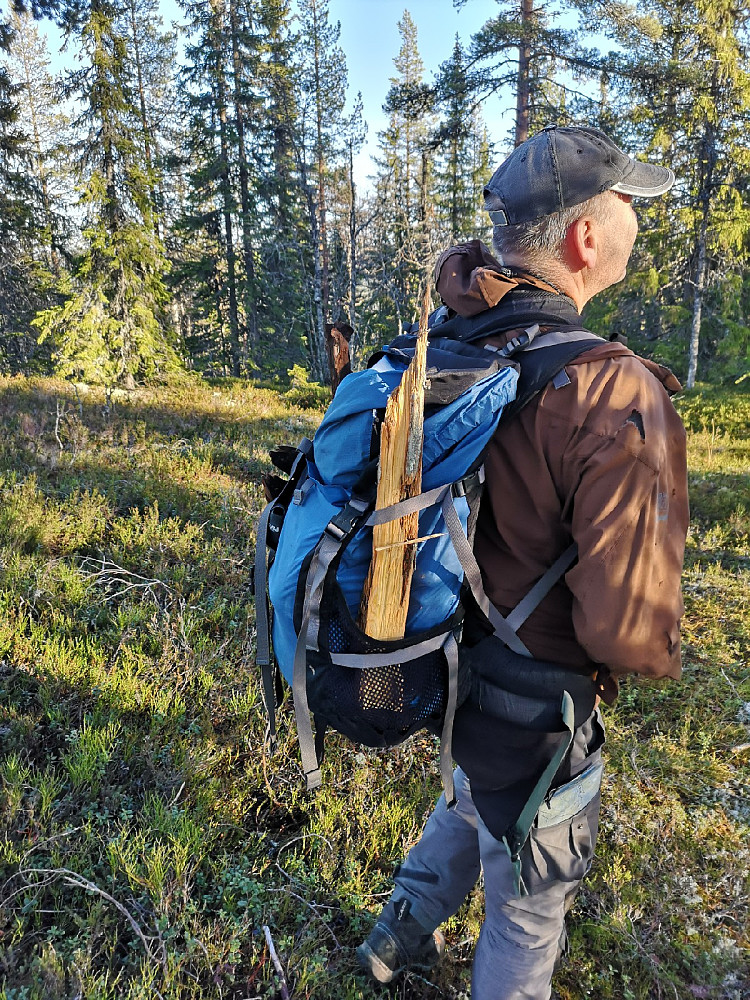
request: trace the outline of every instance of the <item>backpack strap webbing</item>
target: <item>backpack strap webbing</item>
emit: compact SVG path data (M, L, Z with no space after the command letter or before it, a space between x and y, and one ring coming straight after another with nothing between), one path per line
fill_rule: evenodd
M578 550L576 544L572 543L554 562L532 588L508 615L503 617L492 603L488 602L487 616L494 628L495 635L499 638L515 652L528 657L533 656L517 634L518 630L576 559Z
M440 743L440 769L446 804L450 807L455 803L455 792L453 778L452 741L454 719L457 706L459 662L458 647L454 634L450 633L443 648L448 668L448 688L447 701Z
M507 617L503 617L485 593L480 569L472 548L463 531L449 492L442 502L443 516L464 573L465 579L478 606L493 626L496 635L515 652L528 657L532 655L517 635L517 631L572 564L577 556L577 545L571 544L555 561Z
M267 731L271 742L275 741L276 733L275 710L276 706L275 693L275 671L271 655L270 618L267 589L268 562L267 557L267 535L269 519L275 504L275 500L266 505L257 526L256 553L254 572L254 587L256 610L256 663L261 669L263 698L268 722Z
M522 879L520 854L528 838L531 828L561 764L573 742L575 727L575 716L573 699L567 690L562 693L561 714L565 732L559 745L534 787L517 820L508 829L502 839L510 857L513 868L516 896L525 896L529 893Z
M261 514L256 531L256 546L253 576L253 587L256 609L256 663L261 669L263 699L268 721L267 735L273 744L276 738L276 691L277 667L271 655L271 618L268 599L268 564L269 531L272 517L280 517L306 469L306 460L313 452L313 442L304 436L298 447L289 475L289 479L281 495L268 503ZM276 527L276 535L280 531L281 521Z

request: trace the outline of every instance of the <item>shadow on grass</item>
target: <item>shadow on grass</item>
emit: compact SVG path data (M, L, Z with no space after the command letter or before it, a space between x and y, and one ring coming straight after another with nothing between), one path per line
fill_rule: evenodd
M137 812L151 793L167 801L199 795L209 776L226 788L236 780L243 799L211 819L222 828L223 843L241 845L248 833L261 834L273 843L297 833L307 822L308 816L297 804L289 808L272 795L261 779L262 726L248 747L246 728L226 714L218 718L197 685L179 686L188 706L185 711L164 714L152 708L119 708L113 691L103 689L85 672L76 680L58 677L51 668L14 664L11 657L0 662L0 728L2 732L2 759L17 753L27 763L41 770L51 765L59 771L75 741L71 737L87 726L98 730L114 724L117 735L107 759L95 781L75 787L70 783L54 808L57 822L68 822L93 810L104 818ZM242 779L249 763L257 767L259 780L248 783ZM160 691L168 690L169 682L163 677ZM214 699L214 710L223 699Z
M74 455L87 447L134 448L181 442L194 448L216 443L221 462L236 466L238 461L231 455L232 445L252 446L254 439L295 439L314 430L321 414L287 405L282 397L268 390L255 389L251 386L238 398L208 392L205 388L179 392L167 389L161 393L151 392L107 404L102 392L78 398L69 383L60 383L59 391L27 385L17 386L10 380L0 381L0 415L4 428L3 446L7 449L16 438L27 450L60 451ZM164 401L152 401L160 394Z
M34 475L43 494L63 498L82 492L101 492L119 514L143 510L158 502L161 515L205 519L207 503L212 510L233 486L258 486L262 473L271 469L266 451L276 443L295 443L304 435L313 434L318 415L286 407L283 400L268 390L247 389L244 398L233 399L205 390L183 395L165 389L166 401L162 403L136 397L106 407L104 398L77 400L72 386L62 382L57 390L8 380L0 386L0 416L5 432L0 444L0 469L15 475L20 482Z
M691 472L689 488L692 517L705 521L723 520L731 516L739 506L744 506L750 518L750 473L732 473L712 472L702 473Z

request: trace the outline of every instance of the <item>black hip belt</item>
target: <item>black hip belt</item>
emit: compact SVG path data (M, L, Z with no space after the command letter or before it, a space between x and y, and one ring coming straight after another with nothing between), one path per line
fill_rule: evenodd
M595 681L589 676L575 673L553 662L526 657L512 651L498 637L490 636L471 647L462 646L460 650L460 668L471 673L472 699L488 715L523 728L546 732L558 732L562 729L560 708L563 692L567 691L573 701L576 728L583 724L593 711L596 698Z

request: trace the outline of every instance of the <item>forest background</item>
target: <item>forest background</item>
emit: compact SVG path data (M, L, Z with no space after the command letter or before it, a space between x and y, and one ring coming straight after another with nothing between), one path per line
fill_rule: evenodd
M413 19L403 12L383 123L369 139L378 152L367 184L355 166L366 126L355 95L347 95L346 51L325 0L181 0L178 30L162 25L155 0L28 0L0 14L0 993L0 1000L377 1000L461 1000L469 992L473 946L484 916L481 884L446 927L448 950L439 970L381 991L365 979L354 957L440 789L435 741L424 733L389 752L356 748L329 734L322 790L304 793L290 699L280 705L278 748L268 746L255 654L255 607L248 583L271 448L313 435L330 395L327 326L351 324L355 367L417 313L419 287L437 252L456 239L489 235L481 208L481 185L512 142L552 120L600 124L631 153L674 167L678 180L669 196L639 207L641 234L627 279L588 307L585 323L671 365L693 388L676 398L688 435L691 520L684 567L683 678L679 683L627 683L606 716L608 747L598 854L569 918L571 955L554 980L560 1000L746 1000L750 995L750 432L748 297L749 204L747 7L724 1L563 4L465 2L488 13L485 27L464 38L445 37L445 56L435 75L423 70ZM70 70L56 78L42 36L52 17L67 41ZM483 124L501 108L506 137Z
M550 122L599 124L628 151L673 167L678 179L671 197L640 208L641 238L629 278L590 307L585 318L592 329L628 335L633 346L674 367L685 381L737 382L748 370L750 332L745 323L750 239L747 10L730 2L560 3L486 4L487 23L469 38L445 37L445 59L429 78L422 63L414 20L404 11L370 183L358 184L354 165L367 131L360 100L347 93L347 58L326 0L181 0L179 22L166 29L154 0L20 0L3 23L0 81L0 369L10 373L52 373L109 387L168 380L183 371L277 380L330 381L327 325L350 325L355 362L416 317L419 285L439 250L461 239L490 236L480 194L492 167L519 138ZM46 43L36 18L54 18L75 64L54 76ZM487 101L516 123L494 149L482 113ZM478 0L453 0L458 9Z

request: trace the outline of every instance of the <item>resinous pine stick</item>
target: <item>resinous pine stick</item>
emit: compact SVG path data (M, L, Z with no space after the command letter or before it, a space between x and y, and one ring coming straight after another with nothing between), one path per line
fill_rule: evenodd
M384 419L382 423L376 509L380 509L421 493L424 393L426 370L427 324L431 299L428 286L424 293L415 353L399 385L389 398ZM404 637L418 535L418 512L373 528L373 555L363 591L360 618L365 632L373 638L392 640Z

